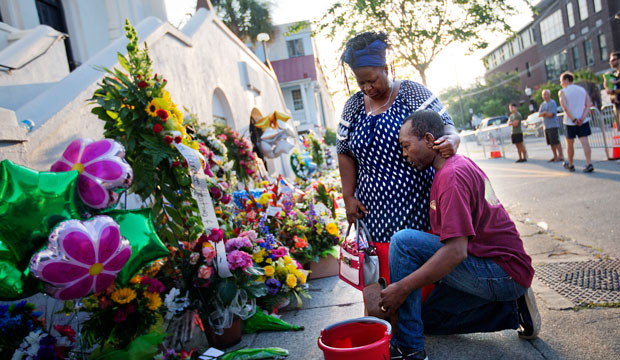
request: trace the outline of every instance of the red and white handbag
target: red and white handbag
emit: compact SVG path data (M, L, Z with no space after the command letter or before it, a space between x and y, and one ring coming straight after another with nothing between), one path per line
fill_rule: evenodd
M366 227L361 220L357 220L354 234L350 235L350 232L352 224L349 225L345 238L340 247L339 270L339 278L359 290L363 290L365 286L378 282L379 278L379 262L375 247L370 244L371 239Z

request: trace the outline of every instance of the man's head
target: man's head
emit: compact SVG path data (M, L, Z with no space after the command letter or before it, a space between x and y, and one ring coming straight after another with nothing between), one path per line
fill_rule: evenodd
M611 67L615 69L620 70L620 51L615 51L610 54L610 56L609 63Z
M574 80L574 75L570 72L565 72L560 75L560 83L562 87L567 87L567 86L572 84Z
M515 103L511 103L510 105L509 103L509 111L514 114L515 113L517 112L517 105Z
M551 98L551 94L550 90L546 89L545 88L542 92L542 97L545 102L549 102Z
M439 155L438 151L433 149L434 141L443 135L444 131L444 125L440 115L436 112L429 110L421 110L413 113L404 120L399 135L399 142L402 148L403 156L414 166L420 170L426 169L433 164L435 157Z

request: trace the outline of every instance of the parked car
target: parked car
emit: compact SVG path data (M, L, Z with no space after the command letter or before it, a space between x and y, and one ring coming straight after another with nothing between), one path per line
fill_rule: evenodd
M544 119L539 116L537 112L536 112L529 115L526 120L522 124L522 128L524 136L530 135L534 135L537 137L541 137L544 135L544 131L543 127L544 123Z
M506 139L511 137L512 128L507 124L508 120L508 116L496 116L483 119L475 133L476 137L477 143L480 144L487 141L490 137Z

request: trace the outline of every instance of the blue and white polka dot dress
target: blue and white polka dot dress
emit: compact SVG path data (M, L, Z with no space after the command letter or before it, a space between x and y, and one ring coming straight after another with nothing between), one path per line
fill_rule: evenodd
M388 110L381 114L368 116L364 110L363 94L359 92L350 99L345 106L338 130L337 152L354 156L358 164L356 198L362 202L368 211L364 219L371 236L375 242L388 243L395 232L402 229L416 229L425 231L430 228L428 213L428 200L435 171L431 168L420 171L411 166L402 155L402 150L398 142L398 134L403 121L413 111L424 108L438 111L447 125L453 123L436 97L422 85L411 81L403 81L394 102Z

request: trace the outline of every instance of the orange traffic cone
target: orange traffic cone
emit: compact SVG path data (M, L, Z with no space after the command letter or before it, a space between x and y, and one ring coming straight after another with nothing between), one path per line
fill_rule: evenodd
M496 142L496 140L497 139L493 138L491 140L491 146L490 157L493 158L501 158L502 156L501 151L499 146Z

